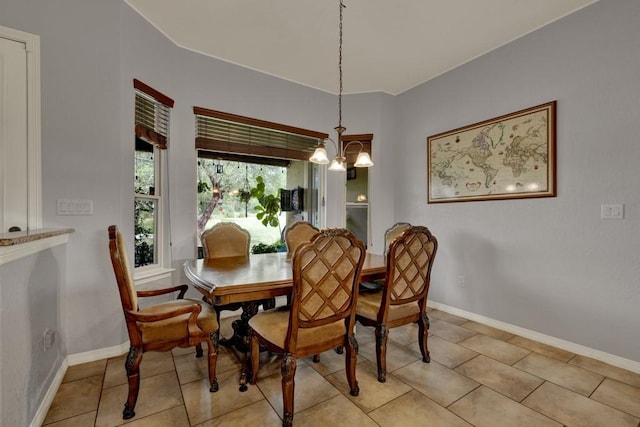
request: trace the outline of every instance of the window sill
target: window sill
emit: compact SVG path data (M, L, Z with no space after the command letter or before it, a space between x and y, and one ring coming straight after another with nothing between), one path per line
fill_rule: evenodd
M136 286L148 283L153 281L167 278L171 278L172 272L176 270L172 268L154 267L149 268L144 268L143 270L134 272L134 282Z

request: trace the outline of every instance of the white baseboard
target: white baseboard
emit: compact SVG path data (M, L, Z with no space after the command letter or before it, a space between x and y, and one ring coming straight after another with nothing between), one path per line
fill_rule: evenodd
M126 341L125 343L111 347L80 353L69 355L66 359L68 363L68 366L72 366L76 365L113 357L117 357L128 352L130 345L129 341Z
M67 359L65 359L61 365L37 410L29 426L32 427L39 427L43 424L49 409L62 382L68 367Z
M119 356L128 352L130 345L128 341L123 344L107 348L100 349L92 351L70 355L65 358L38 408L30 424L30 427L38 427L42 425L45 419L49 409L62 382L69 366L81 364Z
M631 371L636 373L640 373L640 362L635 361L584 346L571 342L520 327L477 314L439 303L429 300L427 304L430 307L436 309L493 327L536 341L580 355L592 358L617 367Z

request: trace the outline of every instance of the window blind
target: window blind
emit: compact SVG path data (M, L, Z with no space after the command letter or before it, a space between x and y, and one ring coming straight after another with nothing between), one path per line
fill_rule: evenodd
M134 78L135 98L135 134L137 138L140 138L163 149L167 149L167 140L169 129L169 108L173 107L173 100L169 98L138 80Z
M249 156L294 160L307 160L318 144L319 140L326 138L328 134L290 126L202 108L194 106L194 113L196 117L196 149L222 153L230 153Z

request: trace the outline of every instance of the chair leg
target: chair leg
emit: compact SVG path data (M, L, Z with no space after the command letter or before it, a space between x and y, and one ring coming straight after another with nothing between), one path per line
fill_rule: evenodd
M208 369L210 384L210 392L218 392L219 386L216 375L217 359L218 355L218 351L219 331L211 332L209 339L207 340L208 350ZM201 349L201 344L199 344L199 345Z
M428 334L430 323L427 313L425 312L421 319L418 322L419 329L418 338L419 345L421 353L423 357L423 362L430 363L430 354L428 350Z
M386 382L386 352L387 346L388 330L384 324L377 325L375 330L376 342L376 353L378 373L378 381L382 383Z
M294 395L295 383L294 378L297 365L296 356L292 354L288 353L284 355L281 365L282 382L283 404L283 427L289 427L293 425L294 403Z
M139 366L142 359L143 352L141 349L131 346L125 362L125 369L127 374L129 387L128 396L123 412L123 419L129 419L135 416L135 411L134 411L137 400L139 389L140 381Z
M201 342L196 345L196 358L201 358L203 355L203 350Z
M358 383L356 379L356 369L358 349L358 344L356 339L353 335L348 337L347 342L345 360L347 379L350 389L350 394L353 396L358 396L359 392L359 388Z
M258 375L260 354L259 343L258 339L252 332L251 337L249 358L250 356L250 364L251 370L250 384L255 384L257 380Z

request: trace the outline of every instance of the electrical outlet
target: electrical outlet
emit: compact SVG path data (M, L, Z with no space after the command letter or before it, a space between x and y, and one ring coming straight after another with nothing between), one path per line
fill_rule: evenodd
M458 287L465 287L465 277L463 275L459 275L457 278L457 283Z
M45 351L51 348L53 345L55 341L55 331L50 329L45 329L44 333L43 334L43 346Z

